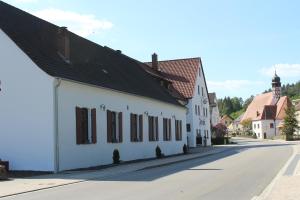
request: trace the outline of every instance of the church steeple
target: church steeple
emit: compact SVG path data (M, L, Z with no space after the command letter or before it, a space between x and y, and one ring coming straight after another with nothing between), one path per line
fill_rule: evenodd
M273 103L276 104L280 98L281 96L281 83L280 78L277 74L275 69L275 73L273 78L272 79L272 87L273 99Z

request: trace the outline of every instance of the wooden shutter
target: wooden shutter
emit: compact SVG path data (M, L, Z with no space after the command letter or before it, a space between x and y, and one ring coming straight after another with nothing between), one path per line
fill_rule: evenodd
M139 132L140 140L142 143L143 139L143 115L139 115Z
M133 142L133 115L134 114L130 113L130 141Z
M159 139L159 137L158 130L159 130L158 127L158 117L155 118L156 128L156 141L160 140Z
M152 138L153 132L153 121L152 117L149 116L148 119L148 129L149 141L153 141L153 136Z
M76 144L81 144L82 138L81 140L82 136L82 121L81 108L77 107L76 107L75 111L76 109Z
M81 143L86 144L89 142L88 133L88 110L87 108L83 108L81 109L82 113L82 135L81 139L82 139Z
M94 108L95 109L91 109L91 119L92 135L92 143L95 143L93 144L97 143L97 132L96 117L96 109Z
M121 143L123 138L122 134L123 136L123 128L122 123L123 125L122 120L122 112L119 112L118 115L119 129L119 142Z
M172 132L171 119L167 120L169 121L169 132L168 137L169 135L168 140L170 140L172 139Z
M108 110L107 111L107 142L111 143L112 141L112 112Z

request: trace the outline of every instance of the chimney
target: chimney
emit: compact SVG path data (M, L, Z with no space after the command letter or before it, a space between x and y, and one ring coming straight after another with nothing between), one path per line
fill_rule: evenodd
M57 50L60 55L64 57L64 58L68 63L70 60L70 45L69 30L68 32L67 27L59 27L58 32L57 46Z
M153 53L152 56L152 68L157 71L160 71L159 67L158 58L157 54L155 53Z

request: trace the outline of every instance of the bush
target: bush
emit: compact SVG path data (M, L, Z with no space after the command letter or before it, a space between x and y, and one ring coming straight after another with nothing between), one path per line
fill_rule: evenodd
M119 164L120 162L120 155L118 150L116 148L113 152L113 163L115 164Z
M183 147L183 153L186 154L188 153L188 149L186 144L184 144Z
M229 138L227 137L219 137L215 138L212 138L211 141L213 145L218 145L229 144Z
M0 165L0 180L6 180L8 177L6 167L2 165Z
M158 145L155 150L156 152L156 156L157 158L161 158L162 157L162 153L160 148Z

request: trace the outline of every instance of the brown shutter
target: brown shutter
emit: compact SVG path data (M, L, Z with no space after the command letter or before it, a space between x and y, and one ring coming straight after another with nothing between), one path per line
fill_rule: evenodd
M158 126L159 126L158 123L158 117L155 118L156 128L156 141L160 140L159 139L159 136L158 129L159 131Z
M149 141L152 141L153 139L152 135L153 133L153 124L152 117L148 116L148 129Z
M110 143L112 142L112 115L111 111L107 110L107 142Z
M171 123L172 125L171 120L170 118L169 121L169 138L167 139L172 140L172 128Z
M179 127L180 136L180 140L182 140L182 121L180 119L179 123L180 121L179 125L180 129Z
M123 137L123 135L122 137L123 133L122 118L122 112L120 112L118 113L118 117L119 121L118 119L119 123L119 141L121 144Z
M76 108L76 144L81 144L82 138L81 140L82 134L82 121L81 108L77 107Z
M94 108L95 109L91 109L91 119L92 135L92 143L95 143L93 144L97 143L97 128L96 121L97 123L96 118L96 109Z
M140 140L142 143L143 139L143 115L139 115L139 128Z
M82 113L82 130L81 139L81 143L85 144L89 142L88 133L88 110L87 108L83 108L81 109Z
M131 112L130 117L130 134L131 142L133 142L133 115Z

